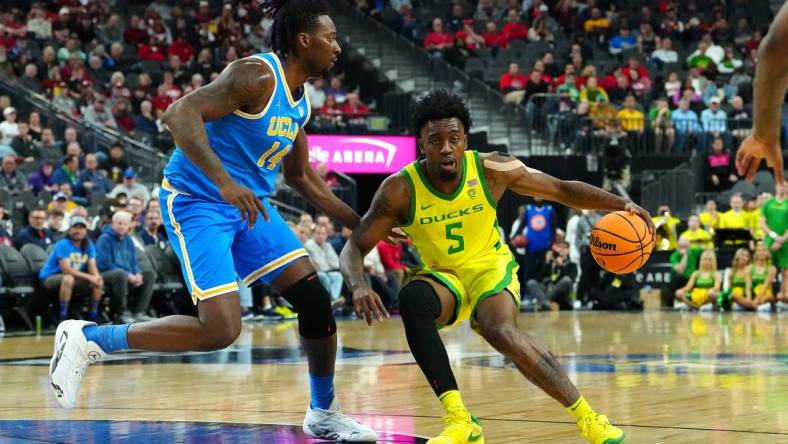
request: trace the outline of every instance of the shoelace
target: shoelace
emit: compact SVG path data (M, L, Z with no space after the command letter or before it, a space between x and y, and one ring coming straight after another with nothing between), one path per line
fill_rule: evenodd
M601 428L609 424L607 418L603 415L588 415L582 419L582 423L580 426L582 434L585 435L591 430L595 427Z
M471 421L467 414L464 410L452 410L447 413L443 418L446 428L444 431L448 432L458 428L462 428L467 423Z

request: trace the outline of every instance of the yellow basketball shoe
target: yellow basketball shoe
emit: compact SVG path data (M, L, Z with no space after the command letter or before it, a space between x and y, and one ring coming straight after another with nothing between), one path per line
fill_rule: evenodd
M625 435L623 431L611 424L606 416L591 411L582 417L577 423L578 427L580 428L581 436L591 443L596 444L615 444L623 442Z
M443 418L446 426L440 435L428 440L426 444L484 444L484 439L482 431L481 422L475 417L471 415L467 409L461 408L449 409L448 414Z

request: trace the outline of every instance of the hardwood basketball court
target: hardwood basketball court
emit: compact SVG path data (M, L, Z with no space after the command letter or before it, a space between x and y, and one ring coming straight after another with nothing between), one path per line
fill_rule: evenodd
M629 443L788 443L788 328L785 314L726 313L705 314L647 311L638 313L578 312L521 314L519 324L548 345L593 406L626 430ZM0 338L0 442L223 442L308 443L326 442L305 439L299 430L309 395L305 360L298 347L296 322L246 325L240 338L228 349L217 352L184 354L122 353L88 369L77 409L63 411L48 390L47 368L53 345L53 335ZM400 319L391 319L370 329L360 321L339 321L340 343L336 382L343 409L380 431L389 431L381 442L425 442L412 436L428 437L442 430L442 410L408 351ZM461 389L469 409L482 419L487 443L582 443L575 426L560 406L529 383L508 363L466 326L442 333Z

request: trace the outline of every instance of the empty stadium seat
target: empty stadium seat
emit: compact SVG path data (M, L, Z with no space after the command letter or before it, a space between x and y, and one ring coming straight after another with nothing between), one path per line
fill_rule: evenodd
M170 256L162 249L155 245L150 245L144 248L146 255L150 260L153 268L157 275L157 282L155 289L160 291L171 292L179 291L184 289L180 276L180 271Z

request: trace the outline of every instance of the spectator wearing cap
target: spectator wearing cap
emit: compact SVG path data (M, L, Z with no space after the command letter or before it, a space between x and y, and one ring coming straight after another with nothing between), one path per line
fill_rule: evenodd
M106 99L100 95L96 99L93 104L86 107L83 112L84 117L87 121L95 124L112 128L117 128L117 124L111 110L106 105Z
M12 156L6 156L2 158L2 165L0 171L0 188L8 191L13 194L17 194L27 189L27 183L24 177L17 169L16 157Z
M25 122L19 122L18 127L18 134L11 139L10 147L20 159L27 162L31 162L35 160L36 152L33 138L30 132L29 125Z
M96 260L96 248L87 235L87 221L81 217L75 217L71 221L66 237L58 241L39 273L39 278L44 289L48 291L58 291L60 321L67 319L69 304L75 290L90 291L91 297L90 313L87 320L94 321L98 319L98 309L103 295L104 281L97 267Z
M28 184L31 190L34 194L38 194L42 191L52 192L56 192L59 188L55 182L53 177L55 162L51 160L42 160L38 169L28 176Z
M710 137L722 136L726 142L726 146L730 146L731 142L727 126L727 115L725 111L720 108L721 101L718 96L713 96L710 100L709 107L701 112L700 118L705 137L701 142L702 149L708 149L708 144Z
M129 167L123 172L123 182L113 188L109 195L111 197L115 197L120 193L124 193L127 197L136 196L143 200L143 206L147 203L150 198L150 191L143 185L136 182L136 174L133 168Z
M14 247L19 250L26 244L33 244L41 248L46 251L48 247L57 241L57 234L46 227L47 213L44 208L36 208L31 210L28 216L28 225L17 233L13 240Z
M118 211L112 217L111 224L104 227L101 234L96 243L96 250L97 264L100 271L121 273L126 279L120 280L113 287L113 307L118 315L120 321L125 323L152 319L144 314L148 308L153 292L153 285L155 281L155 274L151 271L142 271L138 263L136 251L133 241L129 233L131 221L131 214L126 211ZM129 298L133 298L134 302L130 303ZM131 309L130 313L127 307Z
M112 189L113 185L102 172L98 170L98 161L95 154L90 153L85 156L85 166L80 172L78 178L88 197L93 192L109 193Z
M7 106L3 111L4 122L0 122L0 145L10 145L13 138L18 134L17 111L13 106Z
M110 147L109 156L103 163L101 168L110 180L116 183L121 183L123 180L123 172L127 170L129 167L128 163L125 158L125 153L123 145L120 143L115 143Z
M78 206L71 198L67 192L63 191L59 191L54 194L52 200L47 206L48 214L48 227L54 231L64 231L63 228L62 223L64 219L69 218L74 209ZM60 221L56 221L59 216ZM54 221L52 218L54 215Z

